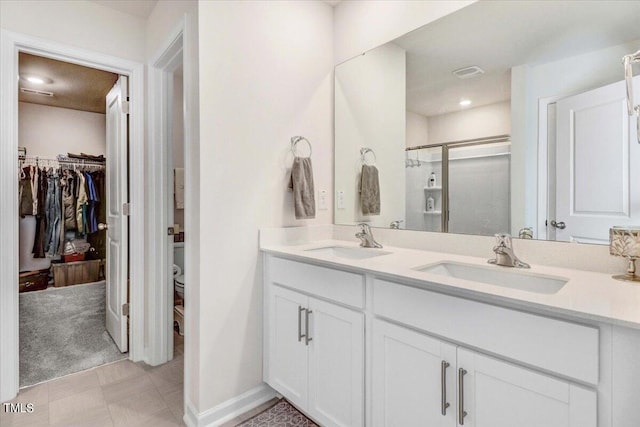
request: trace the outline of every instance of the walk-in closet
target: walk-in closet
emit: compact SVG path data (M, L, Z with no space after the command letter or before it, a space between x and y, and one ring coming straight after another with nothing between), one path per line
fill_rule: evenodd
M17 155L19 167L19 211L16 219L19 223L19 331L20 388L121 359L126 357L106 329L106 278L109 273L107 262L107 119L106 103L107 95L119 79L117 74L24 53L19 54L19 149Z

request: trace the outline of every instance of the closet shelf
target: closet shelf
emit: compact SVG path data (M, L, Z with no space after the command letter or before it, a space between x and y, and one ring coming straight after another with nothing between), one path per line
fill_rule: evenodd
M440 215L443 213L440 211L424 211L422 212L426 215Z

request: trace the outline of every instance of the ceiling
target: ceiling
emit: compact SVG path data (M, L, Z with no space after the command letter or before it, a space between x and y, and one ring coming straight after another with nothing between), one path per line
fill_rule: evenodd
M48 96L24 93L19 90L19 101L24 102L105 114L106 106L106 96L118 78L117 74L90 68L78 65L24 53L19 53L19 87L41 91L52 92L54 96ZM44 84L35 84L26 80L27 76L36 76L46 80Z
M524 64L536 65L640 39L640 1L480 1L395 40L395 44L407 51L407 108L411 111L428 116L461 110L459 103L462 98L472 99L472 106L486 105L510 99L511 67ZM476 64L485 70L485 75L461 81L451 71ZM621 69L620 80L624 76Z
M149 17L158 0L91 0L93 2L109 8L145 19Z

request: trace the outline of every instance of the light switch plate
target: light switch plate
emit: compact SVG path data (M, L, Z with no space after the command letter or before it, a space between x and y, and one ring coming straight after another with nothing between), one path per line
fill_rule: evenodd
M325 190L319 190L318 193L318 198L319 210L326 210L328 209L327 200L327 191Z
M336 196L336 201L337 209L345 209L344 204L345 195L343 190L338 190Z

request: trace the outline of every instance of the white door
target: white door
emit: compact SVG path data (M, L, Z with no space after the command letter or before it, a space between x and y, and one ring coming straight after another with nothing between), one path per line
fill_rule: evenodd
M608 244L608 229L615 225L635 225L640 222L640 168L636 167L640 159L640 148L635 121L635 117L631 118L627 114L625 81L615 83L557 101L556 217L548 219L564 223L566 228L556 228L556 240ZM635 98L640 100L640 77L634 79Z
M272 284L270 288L269 351L269 384L294 404L302 408L307 408L308 386L308 346L305 339L306 329L305 320L308 297L293 291Z
M381 321L375 321L373 327L373 427L419 426L442 427L456 425L456 397L455 393L456 347L450 344L404 328Z
M500 361L462 348L458 348L458 369L455 374L462 377L457 382L463 387L459 390L458 409L467 413L462 420L458 419L458 426L470 427L597 427L597 400L595 391L547 376L536 372ZM464 370L465 374L461 376L460 369Z
M364 314L315 299L309 298L309 349L309 414L323 426L359 427L364 425Z
M128 202L128 171L127 158L128 132L126 108L127 96L127 77L121 76L106 97L106 168L107 238L106 289L106 329L122 352L128 351L127 316L124 312L124 305L127 301L128 261L128 219L123 212L124 204Z

